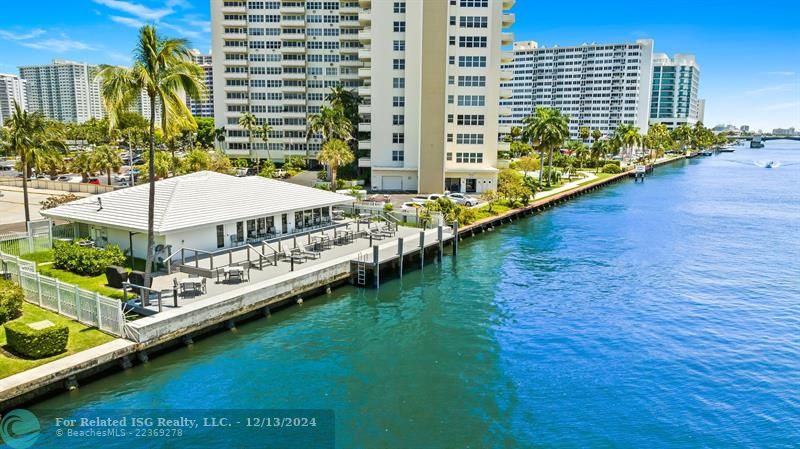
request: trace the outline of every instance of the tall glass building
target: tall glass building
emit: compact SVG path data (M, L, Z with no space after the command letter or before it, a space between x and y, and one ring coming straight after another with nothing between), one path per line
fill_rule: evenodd
M672 58L662 53L654 54L652 94L650 109L650 123L664 123L668 128L673 129L685 123L691 126L701 120L704 106L698 98L698 93L700 70L694 55L682 54L677 54Z

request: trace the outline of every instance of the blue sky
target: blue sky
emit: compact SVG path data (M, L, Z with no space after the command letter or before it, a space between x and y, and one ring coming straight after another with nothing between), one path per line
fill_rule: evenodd
M706 124L713 125L721 123L748 124L755 128L800 127L800 22L800 1L737 2L671 0L660 2L630 2L598 1L544 2L536 0L517 0L515 7L517 22L513 29L517 40L536 40L542 45L573 45L585 42L616 42L647 38L655 39L655 51L669 53L695 53L701 68L700 96L707 99ZM40 0L36 2L14 2L0 18L0 72L17 73L17 66L46 62L56 57L98 63L124 64L129 61L137 27L144 23L157 23L166 35L189 38L195 47L205 51L210 47L209 0Z

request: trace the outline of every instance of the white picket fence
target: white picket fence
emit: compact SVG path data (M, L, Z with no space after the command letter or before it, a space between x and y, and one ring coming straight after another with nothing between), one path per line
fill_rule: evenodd
M12 280L21 286L27 301L44 308L117 336L124 337L125 318L120 301L98 294L38 273L35 263L28 261L0 252L0 262L2 262L2 270L10 274Z

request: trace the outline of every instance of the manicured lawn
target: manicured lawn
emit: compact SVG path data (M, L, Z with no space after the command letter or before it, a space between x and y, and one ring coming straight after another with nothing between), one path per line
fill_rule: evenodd
M50 265L38 265L37 270L42 275L51 277L70 284L76 285L83 289L100 293L100 294L111 298L122 299L123 295L122 290L111 288L106 286L107 280L105 274L92 277L79 275L66 271L57 269Z
M53 250L27 254L21 258L36 262L37 264L37 271L42 275L51 277L70 284L76 285L83 289L100 293L100 294L111 298L122 299L123 295L121 290L111 288L106 286L107 280L104 274L92 277L79 275L63 270L57 269L52 265L53 257ZM137 270L144 270L145 261L140 259L134 259L134 264ZM129 295L130 299L134 295Z
M67 352L47 358L33 360L27 359L11 354L6 345L5 329L0 325L0 379L69 355L112 341L116 338L93 328L89 328L77 322L25 302L23 306L23 315L17 320L26 323L30 323L44 320L48 320L56 324L63 324L68 326L70 330Z

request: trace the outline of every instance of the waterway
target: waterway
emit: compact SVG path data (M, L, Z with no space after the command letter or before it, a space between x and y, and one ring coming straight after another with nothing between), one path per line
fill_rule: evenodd
M347 288L217 335L31 407L44 417L52 409L66 409L69 414L93 413L97 408L274 409L326 409L334 411L337 448L577 447L684 448L796 447L800 440L800 164L800 143L780 141L756 151L737 146L737 152L678 162L659 169L642 184L626 181L463 243L458 257L383 284L378 291ZM267 443L233 433L226 437L230 447L267 447ZM118 447L188 447L174 439L142 444L130 441ZM210 428L192 443L198 448L220 429ZM781 161L781 168L765 169L755 165L758 160ZM99 447L95 443L76 441L68 447Z

